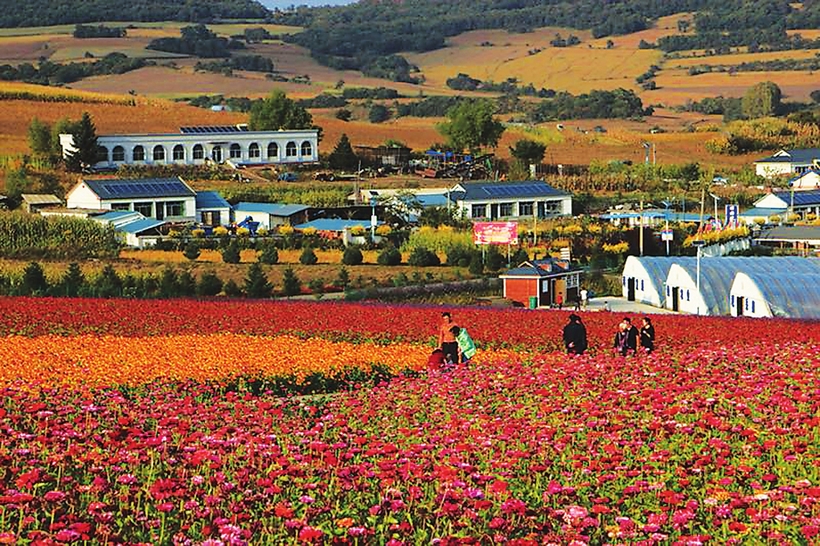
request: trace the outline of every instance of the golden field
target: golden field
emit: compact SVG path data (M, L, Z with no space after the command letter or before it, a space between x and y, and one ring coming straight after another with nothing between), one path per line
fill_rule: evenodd
M742 72L733 74L725 73L711 73L689 76L685 70L662 70L655 79L659 89L641 92L641 96L645 103L661 103L667 105L683 104L688 100L694 100L721 95L728 97L740 97L750 87L762 81L772 81L780 87L786 100L808 101L810 92L818 88L820 81L816 75L806 71Z
M750 53L740 53L725 55L715 55L711 56L707 55L700 56L666 60L664 64L664 69L685 68L701 65L735 65L743 63L796 59L811 59L817 56L818 51L814 50L791 50L789 51L781 51Z

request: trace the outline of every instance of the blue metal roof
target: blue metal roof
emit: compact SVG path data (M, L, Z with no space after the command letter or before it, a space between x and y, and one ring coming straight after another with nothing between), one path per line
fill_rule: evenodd
M531 181L511 182L465 182L459 184L465 191L461 199L465 201L486 200L491 199L553 197L570 195L538 180Z
M216 191L204 191L196 193L196 209L230 208L230 204Z
M371 226L369 220L356 220L334 219L329 219L321 218L305 223L293 226L296 229L314 228L318 231L331 231L340 232L358 225L367 229ZM384 223L380 221L376 223L380 225Z
M83 179L84 183L98 196L102 199L125 199L171 197L188 197L196 195L194 191L179 178L147 178L145 179L113 179L91 180Z
M241 202L234 206L234 211L249 212L253 212L266 213L274 216L287 217L307 210L309 207L305 205L297 204L256 203L250 202Z
M764 163L768 162L779 163L787 162L794 163L811 163L816 159L820 159L820 148L810 148L804 149L783 150L787 155L772 156L756 161L756 163Z
M137 234L144 231L161 226L166 222L147 218L144 219L138 220L120 226L117 230L120 231L133 234Z
M94 219L104 221L111 222L115 222L120 219L137 214L141 216L142 215L134 211L111 211L100 215L94 216Z
M739 216L752 217L766 217L783 214L787 212L787 208L767 208L755 207L740 213Z
M820 190L798 190L794 191L783 191L773 192L775 195L786 203L792 203L798 206L808 206L820 204Z
M416 195L415 198L423 207L443 206L447 206L448 202L447 196L444 194L422 194L420 195Z
M815 287L820 285L820 265L815 272L801 272L784 275L777 271L755 272L739 272L748 276L762 294L771 311L773 316L796 318L820 318L820 290L807 290L806 287ZM818 261L814 259L807 259L810 263Z
M789 185L807 175L812 174L820 174L820 170L819 170L815 168L811 168L795 176L788 180Z
M700 215L697 213L684 213L672 211L656 210L644 210L643 217L649 219L667 219L673 222L700 222ZM641 216L641 212L633 212L613 212L600 215L600 218L604 220L621 219L638 218ZM704 220L712 218L712 215L705 215Z

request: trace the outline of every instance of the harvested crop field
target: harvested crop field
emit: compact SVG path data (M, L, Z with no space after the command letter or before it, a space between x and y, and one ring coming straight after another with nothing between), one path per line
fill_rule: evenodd
M818 55L818 50L792 50L790 51L781 51L750 53L741 53L726 55L705 55L701 56L676 59L668 59L664 64L664 68L688 68L692 66L703 65L734 65L746 63L795 59L809 59L814 58Z
M689 76L685 70L662 70L655 79L659 89L640 93L644 103L653 104L678 105L683 104L688 100L694 100L721 95L728 97L741 97L748 88L762 81L772 81L780 87L786 100L797 101L808 101L810 92L818 88L818 76L807 72L799 71L741 72L730 75L729 73L712 73Z

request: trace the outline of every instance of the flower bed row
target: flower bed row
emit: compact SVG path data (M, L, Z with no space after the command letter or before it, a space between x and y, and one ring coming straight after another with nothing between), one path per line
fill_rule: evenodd
M269 394L225 393L197 382L156 382L129 390L63 388L41 391L5 387L0 415L0 521L2 542L72 543L239 544L326 543L346 544L491 543L532 544L688 544L811 543L820 532L820 478L817 437L820 394L816 348L792 344L761 355L756 348L734 347L732 351L698 349L686 358L624 359L605 356L571 359L559 354L543 355L527 365L509 356L445 374L432 373L327 397L283 398Z

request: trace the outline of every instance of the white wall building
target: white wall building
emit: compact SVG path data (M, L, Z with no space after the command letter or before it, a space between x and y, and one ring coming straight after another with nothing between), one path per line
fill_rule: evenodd
M81 179L66 195L67 208L71 208L138 212L147 218L164 221L194 221L196 217L196 193L180 178L169 178L161 179L101 179L97 180Z
M453 187L450 192L450 197L455 203L458 213L467 218L478 220L506 220L542 218L572 216L572 195L556 189L540 180L515 182L462 182Z
M231 206L218 192L212 191L202 191L196 193L195 199L196 205L196 220L203 225L216 227L229 225L231 221Z
M318 161L318 131L313 129L286 131L249 131L245 125L225 126L182 127L179 134L142 134L98 135L100 158L94 168L115 168L121 165L198 165L229 162L236 166L270 164L289 164L314 163ZM61 134L59 138L64 156L75 150L72 134Z
M784 175L799 174L807 171L811 169L820 167L820 149L816 148L804 149L781 150L769 157L754 162L756 174L768 178L772 178Z
M659 307L664 307L665 301L665 284L672 264L693 262L696 258L690 257L649 257L627 256L622 275L622 283L623 297L630 301L635 301Z
M784 275L774 272L739 272L733 281L730 292L731 315L736 316L805 318L820 318L820 264L815 273L795 273ZM810 259L809 263L820 263L820 260Z
M309 207L305 205L291 204L261 203L241 202L234 206L234 217L236 222L241 222L250 216L252 221L259 223L259 228L270 229L282 225L292 225L301 224L307 221L307 211Z

